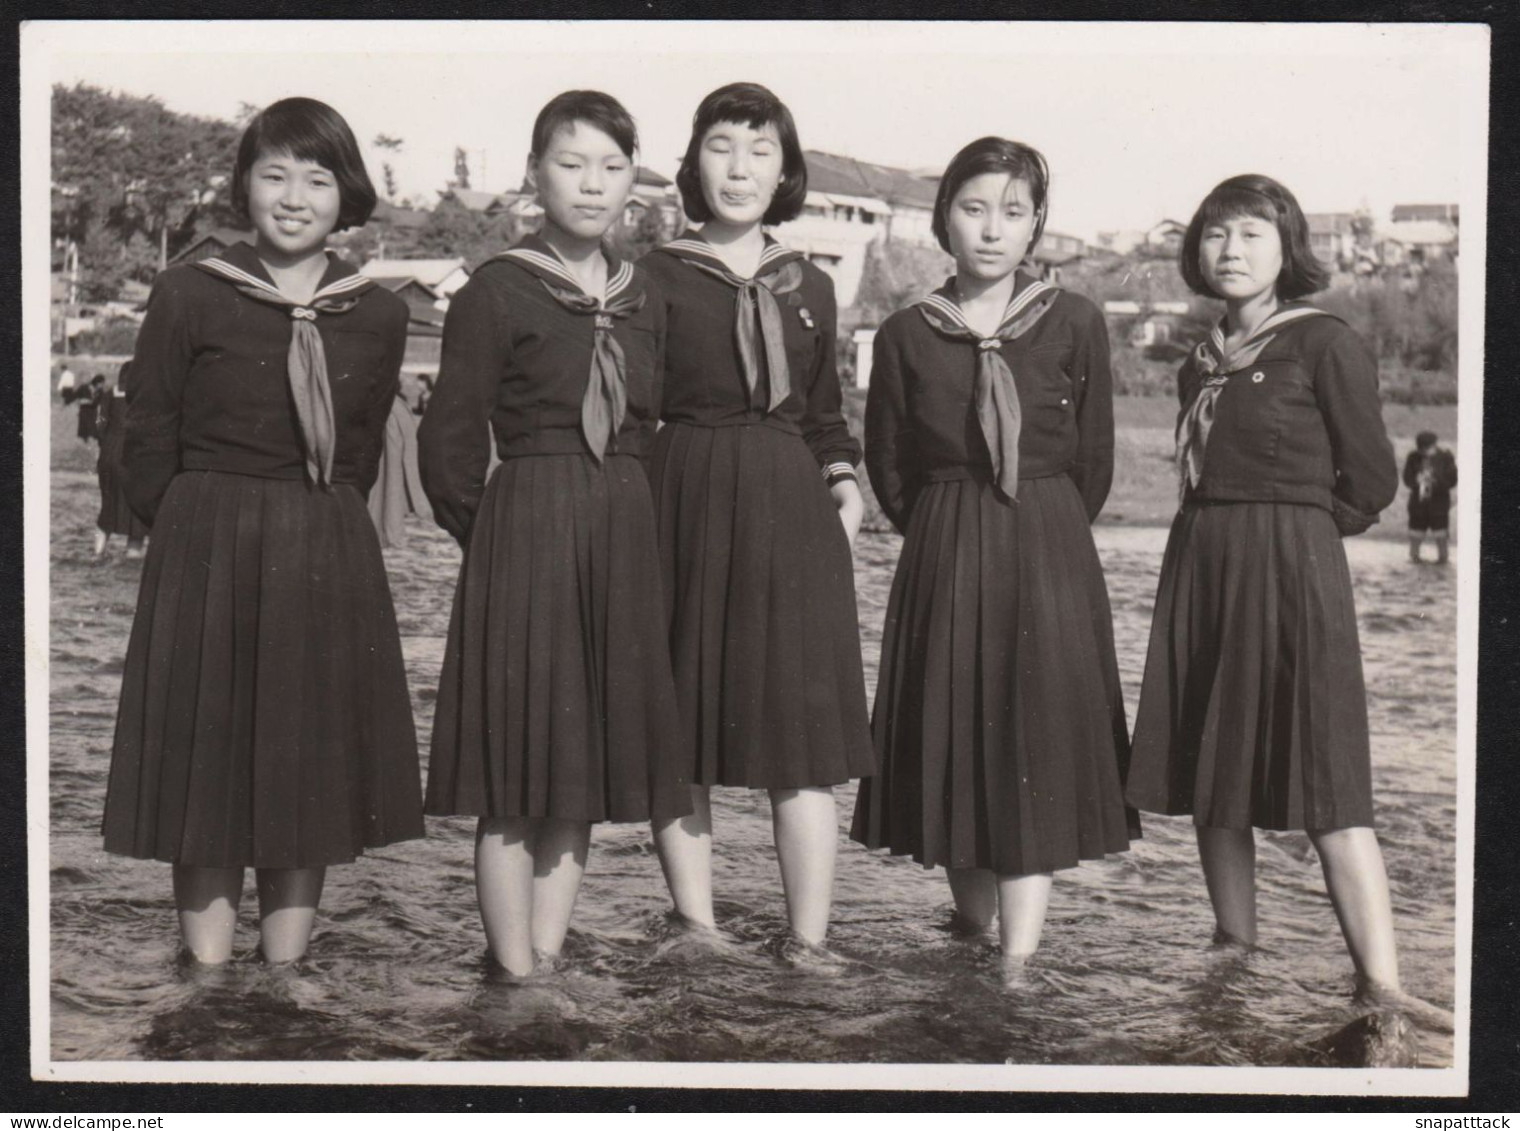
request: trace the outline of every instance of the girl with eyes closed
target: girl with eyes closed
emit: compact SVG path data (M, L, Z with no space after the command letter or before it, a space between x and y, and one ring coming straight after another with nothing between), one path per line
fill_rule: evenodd
M1091 302L1040 281L1020 267L1045 226L1048 174L1042 155L1021 143L989 136L957 153L940 182L932 226L941 246L955 258L956 274L937 292L886 319L877 335L866 417L866 463L882 509L905 537L889 600L872 726L881 768L861 784L851 836L862 843L946 868L960 928L980 934L997 918L1004 959L1014 968L1038 946L1054 871L1127 849L1129 835L1121 791L1128 746L1106 587L1089 526L1105 502L1112 476L1113 430L1108 341L1103 317Z
M735 786L768 791L790 930L805 948L822 944L828 926L838 831L832 788L872 769L850 551L863 508L854 468L860 452L845 423L835 359L836 306L831 282L821 270L768 237L763 228L797 216L806 193L806 170L791 113L772 92L757 84L737 83L713 91L700 104L677 180L685 209L700 229L649 254L642 262L656 283L667 321L661 430L656 441L651 476L657 508L670 646L692 784L693 816L655 824L656 843L677 910L690 924L712 929L710 786Z

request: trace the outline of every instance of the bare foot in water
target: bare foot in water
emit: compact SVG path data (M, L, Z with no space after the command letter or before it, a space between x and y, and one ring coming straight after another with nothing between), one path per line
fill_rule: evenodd
M1424 1027L1448 1034L1454 1032L1454 1017L1451 1012L1416 997L1396 987L1359 978L1359 985L1355 996L1358 1001L1378 1011L1394 1010L1407 1015Z
M717 927L695 922L672 909L657 929L658 952L662 954L681 953L697 956L708 954L727 954L736 952L738 943Z
M786 964L797 970L825 974L841 973L851 965L849 960L821 944L813 943L790 931L780 942L776 950L777 956Z

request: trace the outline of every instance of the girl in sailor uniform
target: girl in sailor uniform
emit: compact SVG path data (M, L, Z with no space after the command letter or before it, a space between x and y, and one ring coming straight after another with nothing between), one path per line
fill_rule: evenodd
M619 102L600 92L570 91L549 101L536 120L526 175L545 211L543 232L481 265L451 302L444 330L440 375L419 431L420 476L438 522L464 549L441 676L428 777L427 813L478 816L475 856L477 894L491 955L510 973L527 974L562 948L585 865L591 822L676 818L691 811L684 744L666 646L654 513L643 463L657 422L664 306L647 291L643 272L618 258L602 240L622 212L634 178L635 125ZM501 463L488 479L488 422Z
M1130 833L1121 794L1128 745L1106 586L1090 529L1109 491L1114 453L1109 346L1103 318L1091 302L1040 281L1020 268L1045 226L1048 174L1042 155L1019 143L989 136L957 153L941 181L932 224L941 246L955 257L956 274L930 296L888 318L878 332L866 416L866 463L882 509L905 537L889 600L873 720L880 769L861 784L851 833L856 841L946 869L961 928L978 934L998 919L1002 954L1015 965L1038 947L1054 871L1127 849Z
M768 790L790 927L807 944L821 944L828 925L838 832L832 788L872 770L850 548L864 510L854 469L860 452L845 423L835 359L836 305L830 278L803 257L778 245L762 228L798 216L806 193L806 169L790 111L765 87L739 82L712 92L700 104L677 180L686 213L703 227L645 256L668 321L662 418L652 463L672 658L696 811L689 818L655 823L656 842L677 910L691 924L712 928L710 786L735 786Z
M171 268L159 275L138 340L129 389L124 459L129 504L152 531L124 672L104 821L108 851L173 863L175 896L186 947L202 963L229 957L245 866L257 869L263 956L278 963L304 954L327 866L351 861L365 849L420 836L423 831L416 742L396 622L379 545L366 506L405 349L406 305L323 250L328 232L365 223L376 200L356 143L344 119L320 101L294 97L273 104L254 119L242 137L232 177L233 201L253 221L255 243L234 245L218 258Z
M1397 469L1381 416L1375 360L1362 340L1340 320L1300 300L1326 285L1326 273L1310 252L1306 221L1291 192L1266 176L1228 178L1206 197L1187 230L1179 267L1194 292L1225 300L1226 316L1180 369L1177 442L1181 503L1165 551L1136 725L1128 799L1144 811L1193 815L1203 870L1221 937L1253 945L1257 937L1253 828L1306 830L1320 855L1329 891L1356 968L1374 986L1397 988L1398 976L1388 885L1373 824L1367 710L1350 578L1341 537L1366 530L1397 494Z

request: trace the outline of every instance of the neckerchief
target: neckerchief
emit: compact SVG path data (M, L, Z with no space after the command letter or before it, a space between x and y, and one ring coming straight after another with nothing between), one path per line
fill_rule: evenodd
M953 278L938 290L915 304L931 326L946 336L975 343L977 347L977 365L974 392L978 420L992 460L995 483L1010 500L1017 496L1021 410L1014 378L999 350L1002 344L1024 335L1051 309L1060 289L1021 272L1016 275L1015 288L995 334L985 338L969 324L954 298Z
M573 274L547 243L531 235L516 247L493 257L516 263L532 274L560 305L571 312L594 315L593 349L588 383L583 396L581 418L583 435L593 457L600 463L609 449L615 450L617 435L626 413L626 360L624 351L611 334L615 319L629 317L644 307L645 293L636 286L636 276L631 264L618 259L610 250L604 250L610 269L604 302L586 294Z
M755 275L747 280L733 273L704 238L688 237L673 241L659 249L672 254L736 289L735 328L742 372L752 403L759 386L761 369L760 352L764 353L764 369L769 379L767 412L774 412L792 391L785 348L781 312L775 296L795 291L802 283L801 255L767 238Z
M1302 318L1327 313L1313 306L1297 306L1277 311L1267 318L1248 339L1225 355L1225 320L1221 319L1207 338L1195 348L1192 360L1203 381L1197 396L1179 421L1175 434L1176 456L1179 472L1179 498L1185 497L1189 485L1196 488L1201 478L1207 441L1216 413L1218 399L1232 374L1251 366L1283 325Z
M298 303L283 294L274 284L224 259L214 258L198 261L194 266L232 283L238 291L255 300L290 310L292 333L287 359L288 378L304 445L306 468L313 484L326 488L331 485L335 455L336 435L332 397L324 348L315 323L319 314L344 314L355 307L362 292L376 285L372 280L352 272L321 287L307 304Z

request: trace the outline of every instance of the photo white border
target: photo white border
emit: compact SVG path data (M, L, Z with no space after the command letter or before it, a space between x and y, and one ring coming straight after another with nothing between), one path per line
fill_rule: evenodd
M50 279L49 112L54 57L75 53L229 51L288 55L292 22L37 22L20 27L20 134L22 165L23 499L27 761L27 812L32 1074L39 1081L511 1085L1022 1091L1243 1093L1342 1096L1455 1096L1467 1093L1470 1044L1473 849L1480 535L1490 36L1485 24L1252 24L1248 50L1341 55L1401 41L1457 54L1463 62L1460 94L1462 251L1459 261L1459 426L1465 478L1459 495L1457 688L1456 1025L1452 1066L1444 1069L1333 1069L1232 1067L601 1062L316 1062L56 1061L51 1058L49 896L49 689ZM993 24L882 22L642 23L594 20L576 26L585 50L765 51L805 33L834 51L881 51L910 41L919 49L932 27L936 50L986 54ZM301 24L301 53L311 53L327 32L342 33L342 52L417 53L564 50L565 21L312 22ZM1243 24L1036 23L1015 25L1021 48L1073 54L1109 50L1166 52L1240 47Z

